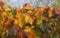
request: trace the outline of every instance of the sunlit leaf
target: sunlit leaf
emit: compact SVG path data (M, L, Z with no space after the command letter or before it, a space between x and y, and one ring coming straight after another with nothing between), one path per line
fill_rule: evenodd
M35 38L36 36L35 32L33 31L35 30L30 30L32 31L28 32L28 38Z
M19 22L19 27L22 28L23 28L23 23L21 22Z
M51 17L53 16L53 11L52 13L53 9L51 6L50 9L48 12L48 16Z
M27 14L25 17L25 22L28 22L30 18L29 14L28 16Z
M11 11L12 10L11 7L7 6L5 6L4 9L6 11Z
M29 18L29 23L32 25L34 21L34 19L33 18Z

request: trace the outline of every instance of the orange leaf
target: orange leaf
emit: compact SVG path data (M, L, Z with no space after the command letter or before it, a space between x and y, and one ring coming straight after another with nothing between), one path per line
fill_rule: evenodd
M55 8L56 14L60 15L60 8Z

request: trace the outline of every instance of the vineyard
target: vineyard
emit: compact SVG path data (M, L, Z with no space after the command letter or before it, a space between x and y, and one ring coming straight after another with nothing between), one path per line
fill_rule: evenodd
M16 8L14 9L7 5L8 6L3 6L6 5L2 2L0 2L0 38L60 38L60 8L58 7L54 7L46 6L42 7L34 8L30 5L25 4L24 3L23 8Z

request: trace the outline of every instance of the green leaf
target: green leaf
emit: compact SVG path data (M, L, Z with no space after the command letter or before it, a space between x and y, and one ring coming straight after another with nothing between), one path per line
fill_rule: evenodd
M37 25L40 25L42 22L42 18L40 17L38 18L37 19Z
M35 34L36 33L38 37L41 37L42 33L39 29L36 28L35 30Z
M59 8L60 6L60 0L57 0L58 6Z
M59 36L55 33L50 33L52 34L48 37L51 38L59 38Z
M12 12L11 12L14 18L16 15L16 10L14 10L16 9L12 10Z

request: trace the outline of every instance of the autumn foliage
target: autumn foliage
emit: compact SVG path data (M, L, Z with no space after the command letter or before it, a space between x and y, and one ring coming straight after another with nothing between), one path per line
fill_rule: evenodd
M24 3L23 8L16 8L14 9L8 6L4 6L4 5L5 4L0 2L0 37L3 38L60 38L60 33L59 35L60 31L60 10L59 12L60 8L58 7L55 8L55 7L46 6L37 8L34 8L30 5L25 4Z

